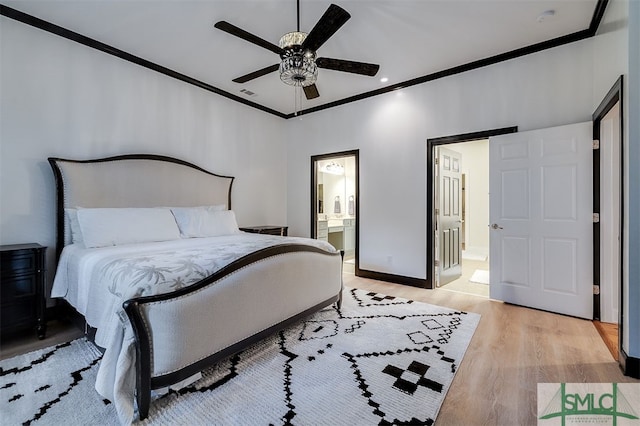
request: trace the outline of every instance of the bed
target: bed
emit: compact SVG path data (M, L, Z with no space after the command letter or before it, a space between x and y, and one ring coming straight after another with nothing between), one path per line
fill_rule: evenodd
M49 157L56 183L57 268L51 297L61 297L78 312L95 332L94 344L104 349L95 390L115 404L121 422L130 424L137 417L141 420L148 416L153 390L178 387L197 379L199 372L268 335L322 308L341 301L342 281L342 255L325 242L303 238L273 236L240 232L231 205L233 177L217 175L185 161L163 156L137 154L81 161Z

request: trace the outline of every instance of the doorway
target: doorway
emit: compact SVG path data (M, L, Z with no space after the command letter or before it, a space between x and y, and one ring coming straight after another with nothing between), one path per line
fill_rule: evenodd
M626 371L626 355L623 349L623 343L628 337L623 327L624 313L624 294L622 289L623 259L621 255L623 246L624 208L622 197L623 191L624 162L623 115L622 91L623 93L623 77L620 76L593 114L593 139L598 142L598 149L594 150L594 212L599 213L598 222L594 224L594 236L598 250L594 250L594 277L598 290L594 296L594 324L614 357L619 363L623 371Z
M471 141L454 143L436 147L437 169L436 197L437 201L436 221L437 233L436 237L438 269L436 286L443 289L485 297L489 296L489 143L488 138Z
M328 242L337 250L344 251L344 272L358 274L359 210L359 183L358 179L359 171L358 150L311 156L311 237Z
M488 137L517 132L517 127L510 127L437 138L427 140L427 166L433 183L427 186L427 209L429 213L427 219L427 288L439 287L440 273L443 267L450 267L452 256L451 250L459 246L460 276L446 284L442 283L443 288L455 291L459 291L488 297L488 272L488 182L484 190L481 184L484 174L488 174L488 152L486 156L486 166L483 161L475 163L480 151L488 146ZM441 194L457 190L455 186L445 189L439 177L444 160L438 159L441 148L461 152L462 156L458 165L461 175L460 198L457 204L452 204L451 207L460 206L459 219L461 232L458 239L440 236L442 219L437 216L446 214L444 207L440 205L442 200ZM448 239L447 245L442 244ZM449 256L449 261L444 260Z

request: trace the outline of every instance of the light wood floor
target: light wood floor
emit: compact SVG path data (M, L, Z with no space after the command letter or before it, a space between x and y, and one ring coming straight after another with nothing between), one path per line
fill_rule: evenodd
M591 321L584 320L511 305L481 297L438 289L426 290L386 283L345 275L345 285L480 314L481 320L447 395L436 421L436 426L461 425L537 425L537 383L614 382L640 383L640 380L625 377Z
M72 324L55 321L48 321L46 336L44 340L38 340L34 332L24 332L14 336L4 339L0 343L0 360L6 359L15 356L58 344L64 342L70 341L80 337L84 334Z
M618 346L618 324L599 322L601 321L594 321L593 323L613 357L617 361L619 357Z
M481 320L447 395L436 421L436 426L506 425L535 425L537 408L537 383L605 382L640 382L624 376L591 321L583 320L511 305L481 297L439 289L427 290L359 278L345 273L344 284L349 286L480 314ZM80 333L67 325L55 323L50 328L47 339L39 342L34 336L3 344L0 350L0 359L78 337Z

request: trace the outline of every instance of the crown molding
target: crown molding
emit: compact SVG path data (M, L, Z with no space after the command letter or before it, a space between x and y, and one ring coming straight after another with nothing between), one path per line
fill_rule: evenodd
M295 113L284 113L248 100L201 81L111 46L49 22L1 4L0 11L1 15L79 43L182 81L248 106L284 119L290 119L392 92L398 90L484 67L563 45L575 42L595 36L605 13L609 0L598 0L589 27L583 30L507 52L412 79L367 92L299 111Z

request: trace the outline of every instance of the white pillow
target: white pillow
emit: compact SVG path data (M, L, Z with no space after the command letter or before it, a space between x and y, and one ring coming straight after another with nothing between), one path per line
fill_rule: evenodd
M68 228L70 235L71 239L71 243L75 244L83 242L82 234L77 214L78 208L66 208L65 213L68 223Z
M198 210L203 209L211 211L222 211L227 209L226 205L224 204L220 204L218 205L197 206L191 207L167 207L170 209L183 209L188 210L193 209Z
M91 248L136 243L174 240L180 238L180 232L170 209L162 208L85 208L77 210L77 215L85 246Z
M217 211L204 207L196 207L192 208L173 208L171 209L180 230L182 237L187 238L208 237L228 235L239 233L238 227L234 212L230 210Z
M193 229L192 227L196 224L202 222L206 216L207 212L222 211L226 210L226 205L213 205L209 206L179 207L170 207L176 221L181 231L181 236L186 237L182 232L182 227Z

